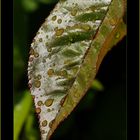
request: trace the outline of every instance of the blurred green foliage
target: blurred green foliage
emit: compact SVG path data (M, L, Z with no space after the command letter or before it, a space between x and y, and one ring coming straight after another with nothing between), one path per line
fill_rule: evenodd
M40 140L40 135L37 117L34 111L34 107L29 90L27 84L28 84L27 75L27 68L29 53L28 55L30 45L34 36L44 19L49 15L50 11L58 0L14 0L14 74L13 72L14 78L14 140ZM95 128L99 128L97 123L105 123L105 125L109 125L101 119L102 115L101 114L97 115L98 111L94 112L96 101L96 97L97 93L100 95L104 89L103 85L97 80L94 80L92 86L86 95L78 106L67 119L67 120L63 122L63 125L60 125L55 134L53 135L52 140L59 139L63 140L63 139L67 138L67 140L79 140L77 139L84 140L89 140L93 138L96 140L103 140L102 136ZM125 135L125 128L123 129L124 133L118 135L112 130L106 130L111 131L113 140L120 140L119 137L121 138L122 135ZM111 104L107 99L105 104L101 102L99 109L100 111L102 104L105 108L106 103ZM104 134L103 136L107 136L104 140L108 139L109 140L108 136L110 134ZM114 123L116 129L120 127L117 123ZM114 111L113 105L110 111ZM112 90L116 89L119 90L117 86ZM117 90L113 93L117 96L117 93L115 94ZM107 96L103 98L108 99ZM99 116L99 121L98 119ZM102 131L105 132L107 131Z
M22 128L24 122L29 113L29 110L30 112L32 105L31 107L32 103L31 96L30 97L29 92L25 92L23 93L24 95L19 103L16 104L14 108L14 131L15 135L14 136L14 140L17 140L20 132Z

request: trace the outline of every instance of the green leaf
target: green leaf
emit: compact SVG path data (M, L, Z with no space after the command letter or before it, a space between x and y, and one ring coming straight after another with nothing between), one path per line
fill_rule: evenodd
M46 4L50 4L58 2L58 0L37 0L40 2Z
M31 12L37 10L38 6L38 2L35 0L22 0L22 4L24 9L26 10L24 11Z
M15 105L14 110L14 140L18 140L19 135L25 120L26 120L26 118L32 106L32 101L31 96L28 91L25 91L24 94L24 96L20 102Z
M30 140L38 140L39 138L39 133L37 128L36 130L35 123L36 123L34 114L35 112L31 110L27 117L25 124L24 130L25 136L23 139Z
M87 0L61 0L54 9L41 27L37 33L31 46L28 68L29 85L34 101L36 109L36 113L38 114L39 118L40 127L42 140L48 140L61 121L63 121L71 112L76 106L85 94L88 89L91 85L93 80L95 77L102 60L111 47L123 38L126 33L126 27L122 20L124 14L125 6L124 0L99 0L95 1ZM102 88L100 84L96 82L96 86L101 89Z
M95 79L94 80L92 84L91 88L99 91L102 91L104 88L102 84L99 80Z

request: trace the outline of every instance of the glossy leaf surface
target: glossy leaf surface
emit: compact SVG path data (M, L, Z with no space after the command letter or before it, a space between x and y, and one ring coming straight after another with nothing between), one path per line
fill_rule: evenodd
M125 6L125 0L60 0L60 1L43 24L39 30L31 45L29 62L28 67L29 86L33 97L36 109L36 113L38 114L41 133L42 140L49 139L53 132L57 127L61 121L68 116L84 95L88 89L90 87L99 67L102 60L105 55L110 49L113 46L120 40L121 40L126 33L126 27L123 22L122 18L124 14Z

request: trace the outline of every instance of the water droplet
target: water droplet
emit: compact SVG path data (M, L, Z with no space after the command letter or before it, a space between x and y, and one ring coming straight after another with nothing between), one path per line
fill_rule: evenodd
M36 110L35 110L38 115L41 111L41 109L40 108L36 108Z
M72 9L71 14L72 16L76 16L77 12L77 10L76 9Z
M50 77L51 76L54 74L54 70L53 69L49 69L47 73Z
M43 105L43 102L42 101L38 101L37 105L39 106Z
M44 120L42 123L43 128L44 127L47 126L47 122L48 124L47 120Z
M50 129L51 128L55 120L52 120L49 124Z
M37 89L38 88L41 86L41 82L37 80L35 80L34 85Z
M52 51L52 48L51 47L47 47L47 51L50 52Z
M35 95L32 95L33 101L35 99Z
M53 16L52 19L54 22L56 20L57 16Z
M62 23L62 19L58 19L57 21L59 25L60 24Z
M55 99L47 99L44 104L48 107L52 105L54 100Z
M60 36L64 33L64 29L62 28L57 30L56 31L55 35L58 36Z

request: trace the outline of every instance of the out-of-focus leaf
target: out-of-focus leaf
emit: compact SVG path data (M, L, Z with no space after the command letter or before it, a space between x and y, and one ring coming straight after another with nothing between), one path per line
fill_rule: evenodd
M50 4L58 2L58 0L37 0L40 2L46 4Z
M14 43L14 47L18 47L18 49L20 56L24 61L25 62L26 62L28 51L27 38L28 36L27 37L28 24L28 20L27 15L24 10L22 6L22 1L16 0L14 0L14 41L13 39ZM26 45L27 47L25 47Z
M23 72L24 66L24 62L19 50L19 49L15 44L14 47L14 75L13 73L14 77L14 90L17 89L17 88L19 84L19 80L20 82L21 76L22 76L24 71Z
M95 79L94 78L91 88L94 89L98 91L102 91L104 88L102 84L99 80Z
M37 130L39 129L35 129L34 125L35 121L35 119L34 112L31 111L27 117L25 124L25 134L26 134L24 139L29 140L38 140L39 138L39 134Z
M21 100L21 101L16 104L14 108L14 140L18 140L19 135L22 128L24 122L32 106L32 100L30 95L28 91L26 91L23 93L24 95Z
M39 117L41 134L42 140L48 140L61 121L65 119L71 112L76 106L85 94L88 89L91 85L93 80L104 57L109 50L113 46L118 42L125 36L126 32L126 27L122 20L124 13L125 9L125 5L124 0L99 0L95 1L87 0L60 0L60 1L45 22L38 31L36 36L31 46L28 70L29 80L29 85L31 93L34 98L36 108L36 112Z
M27 15L24 10L22 4L22 0L14 0L14 30L13 34L14 36L13 40L14 50L14 68L13 72L14 78L14 91L17 91L13 93L15 94L18 91L25 90L25 88L24 88L26 83L24 81L26 74L26 69L25 67L27 64L28 48L27 41L28 35L27 37L28 23L28 19ZM15 97L16 99L16 96Z
M34 118L33 114L30 113L27 118L26 121L25 130L27 134L31 131L34 121Z
M22 4L25 11L29 12L33 12L33 11L37 10L37 9L39 6L39 4L37 0L22 0Z
M19 72L22 68L23 70L24 63L22 58L18 47L16 46L14 46L14 66L16 70L17 68L17 72L19 69Z

